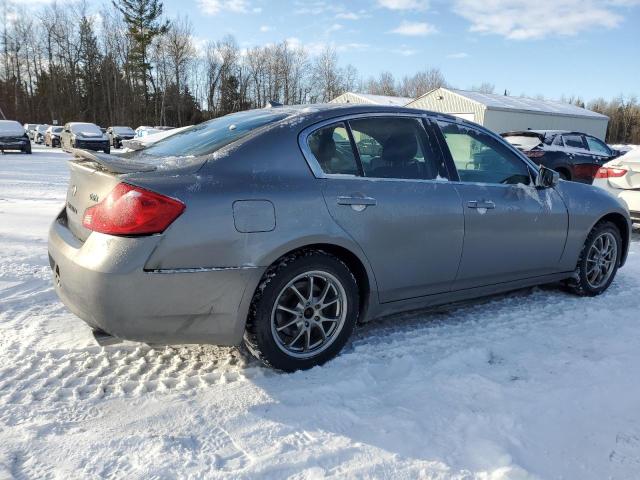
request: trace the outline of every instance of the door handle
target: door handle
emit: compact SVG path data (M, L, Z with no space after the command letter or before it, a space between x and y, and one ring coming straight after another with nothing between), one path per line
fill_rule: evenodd
M495 203L492 201L471 201L467 202L467 208L482 209L495 209Z
M364 197L358 196L337 196L337 205L360 206L375 206L377 203L376 199L370 197L362 196Z

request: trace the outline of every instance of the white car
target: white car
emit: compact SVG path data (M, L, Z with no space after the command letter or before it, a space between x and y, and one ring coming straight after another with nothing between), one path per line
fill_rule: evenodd
M621 200L628 207L633 223L640 223L640 149L634 149L624 155L606 163L598 170L593 181L593 185L600 187L604 189Z

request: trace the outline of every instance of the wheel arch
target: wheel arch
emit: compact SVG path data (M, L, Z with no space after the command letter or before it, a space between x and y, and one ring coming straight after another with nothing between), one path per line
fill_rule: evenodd
M353 274L356 280L359 296L359 321L363 320L370 308L370 304L376 297L372 294L376 287L376 283L375 278L366 258L361 254L356 253L355 249L335 243L318 241L306 243L292 247L291 246L284 252L278 252L278 256L272 260L266 270L268 272L270 267L276 264L283 258L300 252L313 251L322 251L332 255L344 262ZM254 290L252 297L256 294Z
M604 215L597 220L592 227L592 229L598 224L606 221L613 223L619 230L622 238L623 246L623 250L620 259L620 267L623 266L626 260L628 252L630 240L630 234L631 228L627 218L623 215L617 212L611 212Z

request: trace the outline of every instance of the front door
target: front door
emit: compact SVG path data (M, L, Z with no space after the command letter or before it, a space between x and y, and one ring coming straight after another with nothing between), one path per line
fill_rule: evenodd
M454 186L448 182L441 157L426 134L421 119L417 117L381 117L354 118L347 122L332 124L317 130L308 137L309 146L324 172L323 191L326 203L332 217L362 248L373 269L381 302L389 302L449 291L455 278L461 254L464 225L463 214L459 196Z
M465 234L462 258L454 289L463 289L533 277L557 272L564 248L568 227L568 214L562 199L554 189L537 189L532 183L531 172L527 164L499 140L481 130L466 125L443 121L437 121L445 143L461 180L455 184L461 197L465 220Z

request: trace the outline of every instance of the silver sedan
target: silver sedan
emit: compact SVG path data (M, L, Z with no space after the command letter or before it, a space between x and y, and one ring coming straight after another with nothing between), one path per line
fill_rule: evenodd
M67 307L92 327L101 343L126 339L150 343L207 343L233 345L243 342L265 364L288 371L319 365L338 354L359 322L398 312L474 298L534 285L558 282L579 295L598 295L608 288L626 258L631 230L628 210L604 191L584 184L559 181L556 172L535 165L500 137L475 124L441 114L396 107L349 105L323 105L261 109L233 114L194 126L138 151L116 156L75 149L66 204L50 228L49 249L56 291Z

